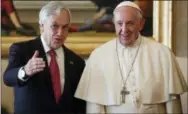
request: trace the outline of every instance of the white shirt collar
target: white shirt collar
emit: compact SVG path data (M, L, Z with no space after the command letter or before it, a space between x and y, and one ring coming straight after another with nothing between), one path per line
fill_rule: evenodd
M41 34L41 38L42 44L44 48L45 53L47 54L47 53L50 49L50 48L45 41L44 36L43 38ZM63 49L62 47L55 49L56 55L59 56L59 53L62 53Z
M41 34L41 39L42 43L45 53L47 53L50 49L50 48L46 43L44 37L43 38Z

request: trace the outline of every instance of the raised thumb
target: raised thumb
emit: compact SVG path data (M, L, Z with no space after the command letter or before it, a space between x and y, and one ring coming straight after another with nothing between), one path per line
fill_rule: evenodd
M34 53L32 58L35 58L39 56L39 51L37 50L35 50L35 53Z

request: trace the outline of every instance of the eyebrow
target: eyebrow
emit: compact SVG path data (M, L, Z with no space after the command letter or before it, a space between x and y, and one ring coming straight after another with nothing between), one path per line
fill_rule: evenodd
M59 24L55 22L51 25L56 25L66 27L64 26L69 26L69 23L63 25L59 25Z
M62 25L64 26L68 26L70 24L64 24L66 25Z
M125 22L127 23L133 22L131 23L135 22L131 20ZM119 20L117 21L115 22L123 22L125 21Z

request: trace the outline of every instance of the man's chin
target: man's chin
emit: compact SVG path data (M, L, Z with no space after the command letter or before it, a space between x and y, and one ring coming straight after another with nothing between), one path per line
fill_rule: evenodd
M55 44L51 46L51 48L56 49L61 47L63 45L59 44L58 45L56 44Z
M129 45L131 42L130 40L121 40L121 44L125 45Z
M129 42L126 42L125 45L126 46L128 46L133 45Z

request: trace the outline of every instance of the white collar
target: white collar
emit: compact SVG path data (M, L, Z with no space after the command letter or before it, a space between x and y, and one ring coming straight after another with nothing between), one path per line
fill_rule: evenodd
M45 41L44 37L41 35L41 38L42 44L44 48L45 53L47 54L47 53L50 49L50 48ZM62 47L61 47L56 49L55 50L55 51L58 57L59 53L62 53L63 49Z

